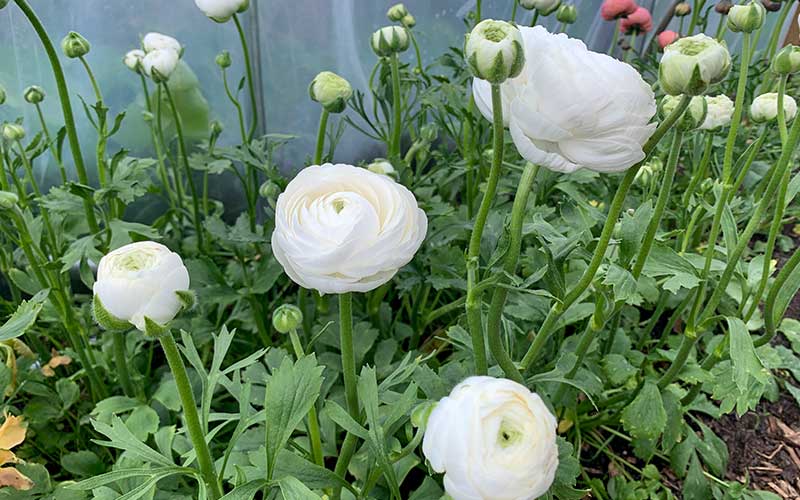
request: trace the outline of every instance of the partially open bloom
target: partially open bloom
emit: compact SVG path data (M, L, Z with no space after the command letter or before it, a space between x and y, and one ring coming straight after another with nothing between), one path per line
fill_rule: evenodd
M610 21L625 17L634 13L638 7L634 0L604 0L601 6L601 15L605 20Z
M142 60L142 67L146 75L150 77L158 83L167 81L178 65L179 61L179 53L170 49L159 49L148 52Z
M665 47L659 68L659 80L662 87L665 92L672 95L686 94L693 95L701 95L707 90L708 86L724 79L730 70L731 62L730 54L724 44L704 34L698 34L690 37L681 38Z
M687 131L697 128L704 122L707 114L707 104L704 96L694 96L686 109L676 122L675 124L680 130ZM661 99L661 111L663 118L672 113L678 105L682 97L667 95Z
M659 33L657 37L657 41L659 45L662 50L668 45L680 38L679 34L673 31L669 30L662 31L664 32Z
M714 97L705 96L707 107L707 113L704 121L699 128L702 130L715 130L729 125L734 111L734 103L730 98L723 94Z
M183 48L179 42L174 38L160 33L151 32L146 34L142 40L142 47L145 52L150 52L156 50L170 49L179 54L183 51Z
M244 12L249 6L249 0L195 0L196 5L206 16L215 21L220 23L228 21L234 14Z
M275 210L275 228L271 239L273 253L291 279L304 288L315 289L322 293L368 292L389 281L401 267L410 262L424 239L427 231L427 218L410 191L387 176L373 173L366 169L342 164L311 165L300 171L278 198Z
M123 64L131 70L138 73L138 72L142 71L142 61L146 55L144 51L140 49L135 49L127 52L123 59Z
M96 319L105 328L116 329L128 323L145 332L145 317L160 325L167 325L187 304L181 293L189 290L189 275L180 256L158 242L142 241L123 246L105 255L98 265L97 278L93 286L94 296L94 308Z
M643 7L637 7L637 9L631 14L621 20L620 25L620 31L626 34L629 34L633 32L640 33L646 33L652 30L652 17L649 11Z
M405 27L395 26L386 26L374 32L370 39L371 47L376 54L381 57L387 57L393 54L403 52L408 49L410 42L409 36Z
M321 104L324 109L332 113L341 113L345 109L347 101L352 94L352 89L350 83L339 75L329 71L322 71L312 81L309 87L309 95L312 100Z
M558 465L558 448L556 438L557 421L539 396L520 384L509 380L475 375L464 380L436 405L427 420L422 449L433 470L444 474L444 488L454 500L531 500L546 494L554 479Z
M486 19L477 24L473 30L467 35L464 52L469 67L473 75L491 83L500 83L510 78L516 77L522 70L525 61L520 30L509 22Z
M800 47L793 45L787 45L780 50L775 56L771 64L771 68L773 72L779 75L788 75L800 71Z
M397 173L393 165L387 160L383 158L377 158L367 166L367 169L372 172L383 175L393 175Z
M561 0L519 0L519 4L524 8L530 10L535 9L541 16L546 16L557 10L561 3Z
M728 13L728 28L734 32L745 32L749 33L757 30L763 25L766 13L766 10L761 2L751 0L747 5L734 5Z
M761 123L776 120L778 111L778 94L773 92L760 95L753 100L750 109L750 118L757 123ZM787 122L791 120L797 115L797 104L794 98L788 95L784 95L783 101L784 115Z
M606 55L589 51L582 42L562 34L550 34L542 26L532 28L520 27L527 61L520 75L503 83L501 89L504 122L509 127L514 144L525 159L558 172L572 172L582 167L602 172L624 171L644 158L643 145L656 129L650 121L657 109L651 88L631 66ZM488 120L492 119L491 88L485 80L473 79L473 92L478 109Z
M15 123L5 123L2 127L2 134L5 139L9 141L15 141L20 140L24 138L26 133L22 125Z

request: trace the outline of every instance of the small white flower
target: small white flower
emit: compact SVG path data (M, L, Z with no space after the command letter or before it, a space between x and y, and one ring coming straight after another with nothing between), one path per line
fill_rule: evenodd
M175 38L162 34L154 32L150 32L145 35L142 41L143 50L146 52L150 52L156 50L160 50L169 49L175 51L179 56L183 49L180 43Z
M145 316L160 325L165 325L171 321L185 305L176 292L189 291L189 275L180 256L161 244L150 241L143 241L129 244L110 252L101 259L98 267L97 278L93 287L95 298L102 305L102 309L119 321L132 323L138 330L145 331Z
M556 437L557 421L539 396L516 382L484 376L469 377L456 386L448 396L439 401L428 418L422 449L433 470L444 474L444 488L454 500L532 500L545 494L553 482L558 465L558 449Z
M249 6L249 0L195 0L196 6L208 17L217 22L225 22L231 18L234 14L244 12Z
M581 168L604 172L617 172L626 170L644 158L643 145L655 130L655 124L650 122L656 111L654 95L650 87L631 66L606 55L589 51L582 42L562 34L550 34L542 26L532 28L521 27L526 62L520 75L501 84L503 117L518 151L526 160L558 172L572 172ZM492 120L491 87L487 80L473 79L473 92L477 107L488 120Z
M778 107L778 94L773 92L760 95L753 100L750 109L750 118L755 122L760 123L777 120ZM797 104L794 98L788 95L784 95L783 100L784 115L787 122L793 119L797 113Z
M706 96L707 108L707 114L705 120L699 128L703 130L713 130L724 127L730 124L734 109L734 104L732 100L722 93L721 95L712 97Z
M368 170L375 173L383 175L388 175L390 176L396 174L396 171L392 164L388 160L381 158L377 158L371 163L367 167Z
M322 293L368 292L390 280L400 268L410 262L424 239L427 231L427 218L410 191L387 176L373 173L366 169L342 164L305 167L289 184L286 189L278 198L275 210L275 228L271 239L273 253L291 279L304 288L315 289Z
M157 49L148 52L142 60L142 66L145 74L158 83L167 81L176 68L179 62L179 57L178 53L170 49Z
M688 94L693 95L701 95L707 90L708 86L724 79L728 74L731 64L731 58L726 46L715 39L703 34L699 34L689 37L681 38L666 46L659 67L659 80L665 92L672 95Z
M491 83L499 83L519 75L525 62L525 56L522 44L522 35L516 27L508 22L486 19L477 24L467 37L464 50L465 57L473 75Z
M139 49L134 49L126 53L123 59L123 63L130 69L135 72L139 72L142 68L142 62L146 54L143 50Z

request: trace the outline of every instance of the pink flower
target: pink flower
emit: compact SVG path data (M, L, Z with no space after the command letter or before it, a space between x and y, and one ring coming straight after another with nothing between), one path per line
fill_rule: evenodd
M659 45L662 50L668 45L675 41L679 38L679 34L674 31L666 30L658 34L657 39Z
M601 6L601 15L606 21L611 21L631 15L636 11L637 6L634 0L604 0Z
M620 31L626 34L628 34L634 31L641 33L648 33L652 28L652 18L650 13L646 8L638 7L634 12L621 20L620 25Z

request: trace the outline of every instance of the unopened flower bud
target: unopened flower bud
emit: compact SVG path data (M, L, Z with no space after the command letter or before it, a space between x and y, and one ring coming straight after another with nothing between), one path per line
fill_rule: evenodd
M303 318L302 311L297 306L290 304L285 304L280 306L274 311L272 321L273 326L279 333L287 333L297 328L301 325Z
M123 60L124 65L133 71L138 73L142 71L142 61L145 56L145 52L140 49L134 49L127 52L124 57Z
M438 137L439 130L437 125L433 122L422 126L420 130L420 136L425 142L430 143L434 142Z
M749 115L752 121L759 123L769 122L777 119L778 107L778 94L773 92L759 95L752 102ZM788 95L784 95L783 99L784 117L787 122L793 119L797 113L797 105L795 99Z
M467 62L471 71L476 78L486 80L494 84L499 84L510 78L518 76L523 68L525 60L521 34L518 28L507 22L488 19L479 23L467 37L464 51Z
M562 4L558 9L556 14L556 18L559 22L567 24L572 24L576 21L577 17L577 10L575 6L567 4Z
M2 134L5 139L9 141L15 141L23 139L25 136L25 129L20 125L16 123L5 123L2 128Z
M707 104L706 99L702 96L694 96L691 100L689 105L678 120L675 126L684 131L688 131L697 128L704 122L707 112ZM668 116L678 105L681 99L681 96L675 96L667 95L662 100L660 105L662 117Z
M65 55L70 58L79 58L90 52L90 44L83 36L76 32L71 31L62 39L61 46L62 50Z
M194 0L197 7L208 17L214 21L219 23L223 23L229 20L234 14L246 11L249 6L249 0Z
M166 82L177 67L179 62L179 54L175 51L171 49L157 49L147 53L142 62L142 66L146 75L152 78L154 82L159 83Z
M532 10L534 9L542 16L548 16L559 8L562 0L519 0L520 6L528 10Z
M259 195L263 198L268 199L272 199L276 198L280 194L280 190L279 186L269 179L268 181L263 182L259 189Z
M416 21L414 17L410 14L408 14L401 19L400 22L404 27L408 28L412 28L416 25Z
M787 45L780 50L775 56L772 62L771 68L773 72L779 75L786 75L795 73L800 71L800 47L793 45Z
M223 132L224 128L222 124L219 120L212 120L210 123L210 127L211 133L218 136L219 135Z
M42 102L45 97L45 92L41 87L34 85L27 87L24 91L23 96L25 101L32 104L36 104Z
M379 57L387 57L393 54L402 52L408 49L410 41L406 28L398 26L386 26L374 32L371 37L370 42L373 50Z
M762 26L765 18L766 10L760 1L751 0L747 5L734 5L728 13L728 28L734 32L743 32L750 33L755 31Z
M659 80L664 91L668 94L675 95L686 94L694 96L703 94L710 85L723 80L730 70L731 62L730 54L724 44L704 34L700 34L689 37L681 38L666 46L659 68Z
M312 81L309 87L309 95L312 100L321 104L324 109L331 113L339 113L345 110L347 100L351 97L353 91L349 82L340 76L330 71L322 71Z
M398 22L402 20L406 15L409 15L409 12L403 3L397 3L389 8L386 15L389 20L394 22Z
M12 208L18 204L19 198L15 193L7 191L0 191L0 209L7 210Z
M734 110L734 104L732 100L723 94L714 97L705 96L707 107L707 113L706 118L699 128L703 130L715 130L726 126L730 124Z
M677 17L683 17L691 13L691 5L687 2L681 2L676 5L674 11L674 15Z
M396 171L392 164L388 160L381 158L377 158L371 163L367 167L367 169L375 173L389 176L394 175Z
M232 62L232 58L228 50L224 50L218 54L215 59L215 63L221 68L225 69L231 66Z
M715 6L715 11L722 15L727 15L732 7L733 7L733 3L729 0L720 0Z

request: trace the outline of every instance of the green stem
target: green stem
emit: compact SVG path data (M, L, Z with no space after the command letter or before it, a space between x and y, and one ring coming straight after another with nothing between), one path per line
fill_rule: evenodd
M353 338L352 293L339 294L340 344L341 358L346 404L349 415L355 420L359 421L360 413L357 392L357 384L356 365ZM343 478L345 476L357 442L357 436L348 433L342 446L334 471ZM337 487L334 491L334 498L338 498L342 489Z
M576 359L572 367L568 373L564 375L564 380L572 380L575 376L582 365L589 348L596 336L599 330L601 325L595 325L592 318L587 323L586 327L579 340L575 353ZM561 383L553 396L552 400L556 405L560 401L566 388L567 384Z
M236 96L232 92L228 83L227 76L227 72L225 68L222 68L222 76L224 88L227 96L230 101L236 109L240 133L243 144L248 141L248 135L245 127L243 110L241 104Z
M126 333L122 331L113 331L108 333L110 334L113 342L113 350L115 365L117 371L118 379L126 396L133 398L136 393L135 388L130 375L126 351Z
M612 37L611 43L607 52L608 56L613 56L616 47L618 42L618 38L620 30L620 19L616 19L615 25Z
M504 262L503 270L506 275L511 275L515 274L522 243L522 228L528 200L533 183L540 167L528 162L525 167L519 182L512 209L509 231L509 245ZM508 289L499 285L494 291L487 319L487 334L489 346L494 357L508 378L523 384L524 379L506 350L503 346L501 335L502 312L508 295Z
M168 85L165 81L162 85L165 91L172 113L175 124L179 150L179 155L182 161L190 190L193 206L193 221L197 236L197 246L201 251L205 249L204 238L204 229L200 221L200 210L199 201L190 165L188 159L188 153L183 133L181 118L179 114L170 90Z
M48 147L59 169L60 175L63 183L67 183L68 179L65 167L47 126L41 107L39 103L35 103L38 118L48 144Z
M329 114L327 110L323 108L320 117L318 128L317 138L314 156L313 165L321 165L324 149L325 139Z
M475 360L476 374L485 375L488 369L482 325L481 308L481 296L475 289L478 279L481 239L496 192L503 160L504 132L500 84L492 84L493 134L493 160L487 183L486 191L479 207L470 239L467 255L467 288L466 309L468 324L471 336Z
M764 315L765 327L765 333L754 341L755 348L768 344L776 334L777 329L775 313L775 302L778 294L781 290L800 262L800 251L796 251L781 269L772 285L765 301ZM780 310L780 315L784 312Z
M189 436L196 452L200 473L208 491L209 499L218 500L222 495L222 490L217 478L213 461L200 421L197 410L197 406L185 366L176 343L171 333L167 332L158 337L174 377L183 408L184 419Z
M234 13L233 19L236 26L242 47L244 62L245 66L249 92L252 118L248 135L248 141L252 140L258 123L257 102L254 79L253 80L252 66L250 58L249 49L244 31L240 21L238 15Z
M531 21L530 26L532 27L536 26L537 23L540 15L538 10L534 10L533 16Z
M56 83L65 124L66 133L78 177L80 183L89 186L89 181L81 150L71 105L69 92L64 74L56 51L43 25L26 0L14 0L29 21L36 32L44 48L50 63ZM92 233L98 232L99 228L94 212L92 201L88 199L83 199L84 210L87 222Z
M402 126L401 119L401 91L399 71L399 59L397 53L393 53L390 57L390 61L392 84L393 113L392 128L388 150L388 155L390 159L394 161L400 154Z
M781 141L782 144L785 144L788 138L788 133L784 108L784 104L786 89L786 84L788 79L788 75L781 75L778 86L777 99L777 119Z
M785 1L776 23L772 30L766 55L768 61L772 61L776 52L780 35L781 35L784 24L789 13L793 8L794 2Z
M152 112L152 106L150 101L150 97L146 79L143 73L139 72L144 98L146 111L150 114L151 118L148 126L153 144L154 150L158 164L158 174L170 203L171 208L175 207L175 198L170 185L166 165L165 166L163 151L158 137L154 120L156 119Z
M661 390L667 386L672 382L682 369L685 364L692 349L698 338L687 335L683 335L678 351L671 365L658 381L657 385Z
M691 179L689 184L682 198L682 203L684 207L688 207L689 201L699 183L705 178L708 166L710 162L713 145L714 134L711 132L706 132L706 142L704 152L699 165Z
M324 460L319 423L316 406L313 405L308 415L308 431L312 454L315 463L320 466L324 467ZM291 329L289 332L291 342L297 361L306 355L301 343L296 329Z

